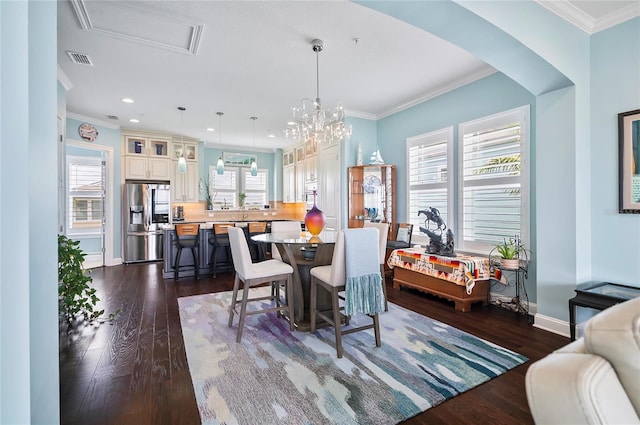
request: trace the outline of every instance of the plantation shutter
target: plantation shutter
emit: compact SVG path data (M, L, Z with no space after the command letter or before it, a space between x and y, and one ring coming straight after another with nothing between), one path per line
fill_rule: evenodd
M245 205L248 206L257 206L261 207L267 203L268 174L266 170L258 170L257 176L252 176L249 170L243 170L243 183L244 193L246 194Z
M461 155L462 175L460 187L462 216L459 221L463 247L469 249L477 248L484 244L493 245L511 237L521 234L522 192L521 163L522 154L521 127L522 123L517 113L511 113L467 125L461 125L462 145Z
M426 210L432 207L438 209L443 220L448 224L450 180L452 139L452 127L416 137L408 140L407 153L409 192L409 209L408 214L409 220L414 226L414 232L418 232L420 227L424 222L425 216L418 216L419 210Z
M237 178L238 170L235 168L225 167L223 174L218 174L215 167L210 167L210 176L212 196L212 202L214 206L221 207L225 205L228 207L235 207L237 202Z

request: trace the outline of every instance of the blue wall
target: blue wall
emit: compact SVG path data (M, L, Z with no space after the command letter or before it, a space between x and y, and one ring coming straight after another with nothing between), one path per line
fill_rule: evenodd
M113 183L110 189L113 197L113 259L121 259L122 231L122 224L121 199L122 195L121 148L121 136L120 129L109 128L89 120L88 122L95 126L99 134L97 140L91 144L103 146L107 146L113 148ZM71 118L67 118L66 136L68 140L82 141L78 133L79 126L86 121L81 121ZM111 260L107 258L107 263Z
M615 276L618 282L638 286L640 281L636 261L617 261L614 268L608 261L612 255L606 248L613 246L616 253L623 253L623 259L638 253L640 248L640 216L617 216L616 184L612 177L618 161L607 153L614 145L616 113L637 108L640 104L638 57L640 50L640 17L590 36L534 2L465 1L417 2L362 1L363 5L395 17L434 34L463 48L507 75L536 96L535 197L537 261L537 305L536 326L567 333L568 310L566 301L573 296L576 285L606 276ZM604 177L610 183L601 187L595 176ZM608 191L608 195L595 198L595 193ZM385 140L386 136L379 131L379 140Z
M458 124L526 105L530 105L531 124L530 128L531 156L533 156L536 137L535 124L536 97L511 79L500 73L495 73L487 77L382 119L378 121L378 143L385 163L397 165L397 217L400 222L408 221L416 212L407 211L407 191L406 138L453 126L454 132L454 143L457 147L458 133ZM530 271L526 286L530 301L536 302L536 289L535 256L530 265ZM535 237L527 243L535 255L536 251ZM532 201L534 197L535 181L532 175L531 182ZM532 228L535 228L535 218L531 216ZM453 227L453 222L448 224ZM532 229L531 234L536 234ZM457 206L457 198L454 202Z

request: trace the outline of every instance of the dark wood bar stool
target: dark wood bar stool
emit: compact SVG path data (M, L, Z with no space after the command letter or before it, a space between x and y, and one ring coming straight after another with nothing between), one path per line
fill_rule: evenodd
M215 278L218 271L233 271L233 263L228 233L228 227L234 227L234 223L229 222L227 223L217 223L213 225L213 236L209 238L209 243L213 246L209 263L211 276ZM225 250L226 259L224 263L218 263L218 251L221 249Z
M260 262L266 260L266 244L258 242L253 241L251 237L258 234L262 234L267 232L267 222L248 222L247 225L247 229L248 241L252 259L253 262Z
M179 277L179 271L181 267L194 267L196 281L199 277L198 253L197 255L199 236L199 224L175 224L176 242L177 249L174 268L174 278L176 281ZM193 265L180 265L181 254L183 248L187 248L191 250L193 261Z

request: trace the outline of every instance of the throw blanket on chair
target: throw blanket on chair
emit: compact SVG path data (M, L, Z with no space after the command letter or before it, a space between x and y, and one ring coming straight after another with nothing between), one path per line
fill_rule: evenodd
M349 316L359 313L372 315L384 311L384 296L382 286L382 279L380 273L378 231L374 228L363 228L359 229L344 229L346 279L345 294L345 314Z

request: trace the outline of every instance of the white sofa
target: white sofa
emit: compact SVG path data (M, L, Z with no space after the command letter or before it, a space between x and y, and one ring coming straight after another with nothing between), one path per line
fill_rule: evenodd
M552 353L531 365L526 373L526 389L529 406L535 423L548 425L555 424L640 424L640 297L614 306L599 313L587 322L583 337Z

